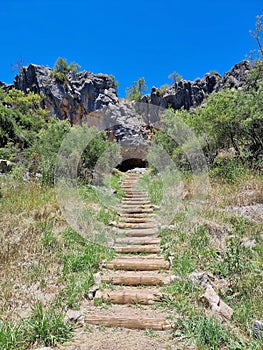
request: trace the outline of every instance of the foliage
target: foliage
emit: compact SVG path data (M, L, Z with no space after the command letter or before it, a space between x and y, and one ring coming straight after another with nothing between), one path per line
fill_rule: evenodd
M174 84L181 81L182 80L182 76L178 73L176 71L172 72L172 73L168 75L168 78L172 80Z
M14 324L10 322L0 322L0 348L3 350L13 350L17 349L22 350L26 349L27 342L25 329L23 327L21 323L17 325Z
M118 89L119 85L119 81L115 80L115 76L111 74L110 73L110 78L113 80L115 88Z
M47 125L38 132L37 138L35 138L33 145L26 151L29 161L29 170L34 173L39 171L42 175L41 179L43 184L53 184L55 164L56 158L62 141L64 136L70 129L70 125L68 121L61 121L54 117L53 117Z
M230 332L226 328L223 323L218 320L212 316L208 317L198 314L200 315L193 316L188 320L178 319L175 326L177 330L173 333L177 337L179 336L188 338L197 345L198 349L204 349L217 350L221 349L225 346L231 349L244 349L244 345L242 341L235 337L231 336Z
M72 325L66 322L64 318L64 313L51 307L45 311L42 303L38 303L33 307L31 316L29 318L21 320L16 324L11 322L7 323L3 322L0 323L0 348L3 350L21 350L28 349L31 345L40 344L47 346L53 346L61 342L64 342L70 338L72 334Z
M168 110L163 117L169 135L179 135L180 122L178 124L178 118L188 125L189 130L194 130L209 164L219 166L216 162L217 157L222 150L229 152L244 164L248 164L254 166L262 166L262 162L263 146L262 142L263 126L263 83L259 83L257 87L245 90L225 89L219 92L211 94L207 99L204 105L190 112L184 110L176 111ZM161 143L173 158L179 160L182 165L185 161L182 150L174 141L161 131L156 134L156 141Z
M51 306L48 310L44 310L43 305L39 302L32 308L32 315L30 319L28 319L28 324L30 339L30 343L34 344L36 342L42 344L46 346L52 346L56 345L61 342L64 342L70 338L72 329L72 325L70 323L66 323L63 312L60 311Z
M76 73L79 71L80 67L80 65L74 62L72 62L68 64L67 60L64 58L59 57L55 63L52 74L55 79L63 83L66 83L67 81L67 73L71 72L72 73Z
M169 88L169 84L164 84L160 86L159 91L161 94L164 94L167 89Z
M263 22L262 24L263 15L260 15L256 16L256 29L255 31L251 30L250 33L252 37L256 40L258 48L258 56L261 60L263 57L263 37L262 39L263 31Z
M0 91L0 154L4 157L10 160L14 160L17 155L17 153L32 145L39 131L46 123L48 119L48 112L41 108L42 97L31 92L26 95L21 91L12 88L9 92Z
M145 80L142 76L141 78L137 79L139 80L132 83L134 84L130 87L127 87L126 90L126 97L129 101L130 100L140 101L143 92L147 91L147 88Z

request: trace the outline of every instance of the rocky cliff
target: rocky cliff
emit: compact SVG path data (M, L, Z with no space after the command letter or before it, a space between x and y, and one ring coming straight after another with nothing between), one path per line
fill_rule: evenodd
M128 102L119 102L114 81L108 74L95 74L85 71L78 73L67 73L65 81L60 81L56 79L50 68L31 64L23 69L16 77L13 85L0 84L6 91L13 87L26 93L30 91L43 94L43 107L47 107L49 111L60 119L68 119L74 124L85 118L90 126L96 126L101 130L108 130L111 140L116 140L122 147L123 160L133 158L144 159L151 139L151 129L159 122L158 107L179 109L183 107L188 110L202 104L206 96L214 92L219 91L227 87L242 88L247 84L246 80L249 72L252 67L248 61L244 61L237 64L223 76L217 73L207 73L204 78L193 81L182 80L173 84L163 92L153 86L151 94L143 96L141 101L146 103L139 104Z
M43 103L43 107L47 107L51 113L55 115L60 119L69 119L72 123L76 123L90 112L101 108L110 104L116 104L118 98L114 81L109 75L103 74L95 74L85 71L78 73L67 73L65 81L60 81L54 77L50 68L32 64L27 67L23 67L22 71L15 78L14 87L25 92L32 91L39 94L43 94L44 98Z
M142 102L149 103L165 108L171 107L177 110L183 107L188 110L192 107L197 107L202 103L206 96L215 91L219 91L227 87L242 88L247 84L247 77L252 65L247 61L242 61L234 66L230 71L226 73L223 77L217 73L207 73L203 79L198 78L194 81L182 80L173 84L164 91L160 91L157 87L152 88L151 94L146 95L142 98Z
M78 73L67 73L66 80L62 82L56 79L52 73L51 68L31 64L27 67L23 67L22 71L15 78L14 85L5 85L0 82L0 87L7 89L14 87L25 92L32 91L36 93L42 93L44 97L43 106L48 108L52 114L56 115L60 119L69 119L72 123L76 123L91 112L118 103L118 98L114 80L109 75L103 74L95 74L85 71ZM215 91L219 91L227 87L242 88L247 84L247 77L252 65L247 61L242 61L231 68L231 70L222 76L218 73L214 72L208 73L203 78L199 78L193 81L185 80L184 79L171 85L170 87L163 91L153 86L150 94L143 96L141 102L148 103L165 108L171 107L175 109L179 109L183 107L187 109L201 105L207 95ZM96 120L92 123L96 125Z

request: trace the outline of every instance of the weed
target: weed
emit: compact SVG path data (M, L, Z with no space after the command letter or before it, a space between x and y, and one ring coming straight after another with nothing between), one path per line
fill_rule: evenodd
M0 322L0 349L5 350L23 350L27 348L27 346L28 342L26 333L22 323L20 323L16 325L10 322Z
M175 322L175 326L174 337L181 339L189 339L189 341L195 343L199 349L219 350L225 346L229 349L245 349L245 345L242 341L238 340L228 332L225 326L218 320L213 317L207 317L202 315L198 315L188 319L184 319L180 318Z
M154 338L158 337L158 335L154 330L150 329L146 329L145 331L145 335L150 337L153 338Z
M46 346L53 346L59 343L67 340L71 337L72 331L72 326L64 320L64 314L60 311L51 306L49 309L45 310L41 303L37 303L32 310L32 316L28 319L28 323L30 338L31 343L37 342Z

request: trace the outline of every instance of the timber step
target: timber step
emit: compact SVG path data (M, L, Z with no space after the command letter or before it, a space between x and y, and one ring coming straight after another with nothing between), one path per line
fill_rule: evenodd
M148 196L146 192L144 191L139 190L135 189L127 189L123 192L125 192L125 196L127 196L132 195L133 197L138 196L146 196L146 197Z
M135 205L149 205L152 203L149 200L143 199L138 200L137 198L131 198L127 199L123 199L121 203L123 204L121 205L130 205L128 204Z
M159 245L156 245L150 244L148 245L130 245L121 247L119 246L115 246L114 248L115 252L120 253L157 253L161 251L161 249Z
M156 232L156 230L150 230L147 232L148 231L141 229L142 230L137 229L139 230L128 230L124 232L117 232L117 237L123 238L128 237L143 238L143 237L147 238L148 237L157 238L158 236Z
M122 237L120 238L116 238L115 242L118 244L138 245L146 245L151 244L149 245L156 244L160 244L161 240L159 237Z
M126 193L123 197L123 199L147 199L145 200L149 199L148 195L140 194L131 193L129 194Z
M171 327L168 321L164 318L149 318L151 317L143 318L138 318L138 316L134 317L124 316L116 316L108 315L102 316L88 314L85 318L85 322L89 324L96 325L102 325L106 327L122 327L130 329L139 329L141 330L150 329L158 331L167 330Z
M130 223L145 223L152 222L154 221L150 218L133 218L125 217L123 218L122 218L121 222Z
M137 286L141 285L142 286L162 286L171 283L172 277L167 275L154 272L136 272L126 271L124 272L120 271L116 271L113 273L108 273L101 276L101 281L109 283L116 285Z
M138 288L130 289L126 288L125 290L112 290L108 289L101 291L97 291L95 299L100 299L104 301L110 302L113 304L132 304L151 305L159 302L163 299L163 294L158 291L153 291L152 289L148 290L144 289L136 289Z
M120 222L116 223L116 227L122 229L128 228L133 229L157 229L157 226L155 222L151 221L150 222L142 223L123 222Z
M156 216L157 215L152 213L147 214L149 213L144 214L146 213L132 213L128 214L124 213L119 213L119 217L122 219L129 218L127 219L132 218L155 218Z
M157 235L157 231L156 228L146 228L140 229L142 228L136 229L132 228L128 229L125 230L125 229L118 228L115 230L117 235L139 237L149 236L153 235Z
M123 213L128 214L145 213L145 214L148 213L152 213L154 212L153 208L140 208L137 207L128 209L120 208L120 212Z
M157 227L141 228L131 228L125 227L127 228L122 228L114 227L114 231L119 235L128 235L137 236L137 234L142 237L144 234L145 236L152 235L156 235L158 234Z
M127 258L121 257L123 258L116 258L112 260L105 263L103 267L114 270L117 269L121 270L134 271L145 271L164 270L168 270L170 267L170 263L162 258L161 257L155 258L148 258L147 256L147 259L141 257L135 258L131 257Z
M145 204L142 203L140 204L126 203L128 204L124 203L126 204L121 203L121 208L125 209L128 208L128 209L131 208L152 208L152 204L147 203Z

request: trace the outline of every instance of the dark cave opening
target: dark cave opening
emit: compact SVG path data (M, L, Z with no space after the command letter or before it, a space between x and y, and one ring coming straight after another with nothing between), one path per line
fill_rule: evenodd
M123 172L125 172L132 169L137 168L146 168L148 164L149 163L145 160L137 158L130 158L132 159L127 159L121 162L117 167L117 169Z

